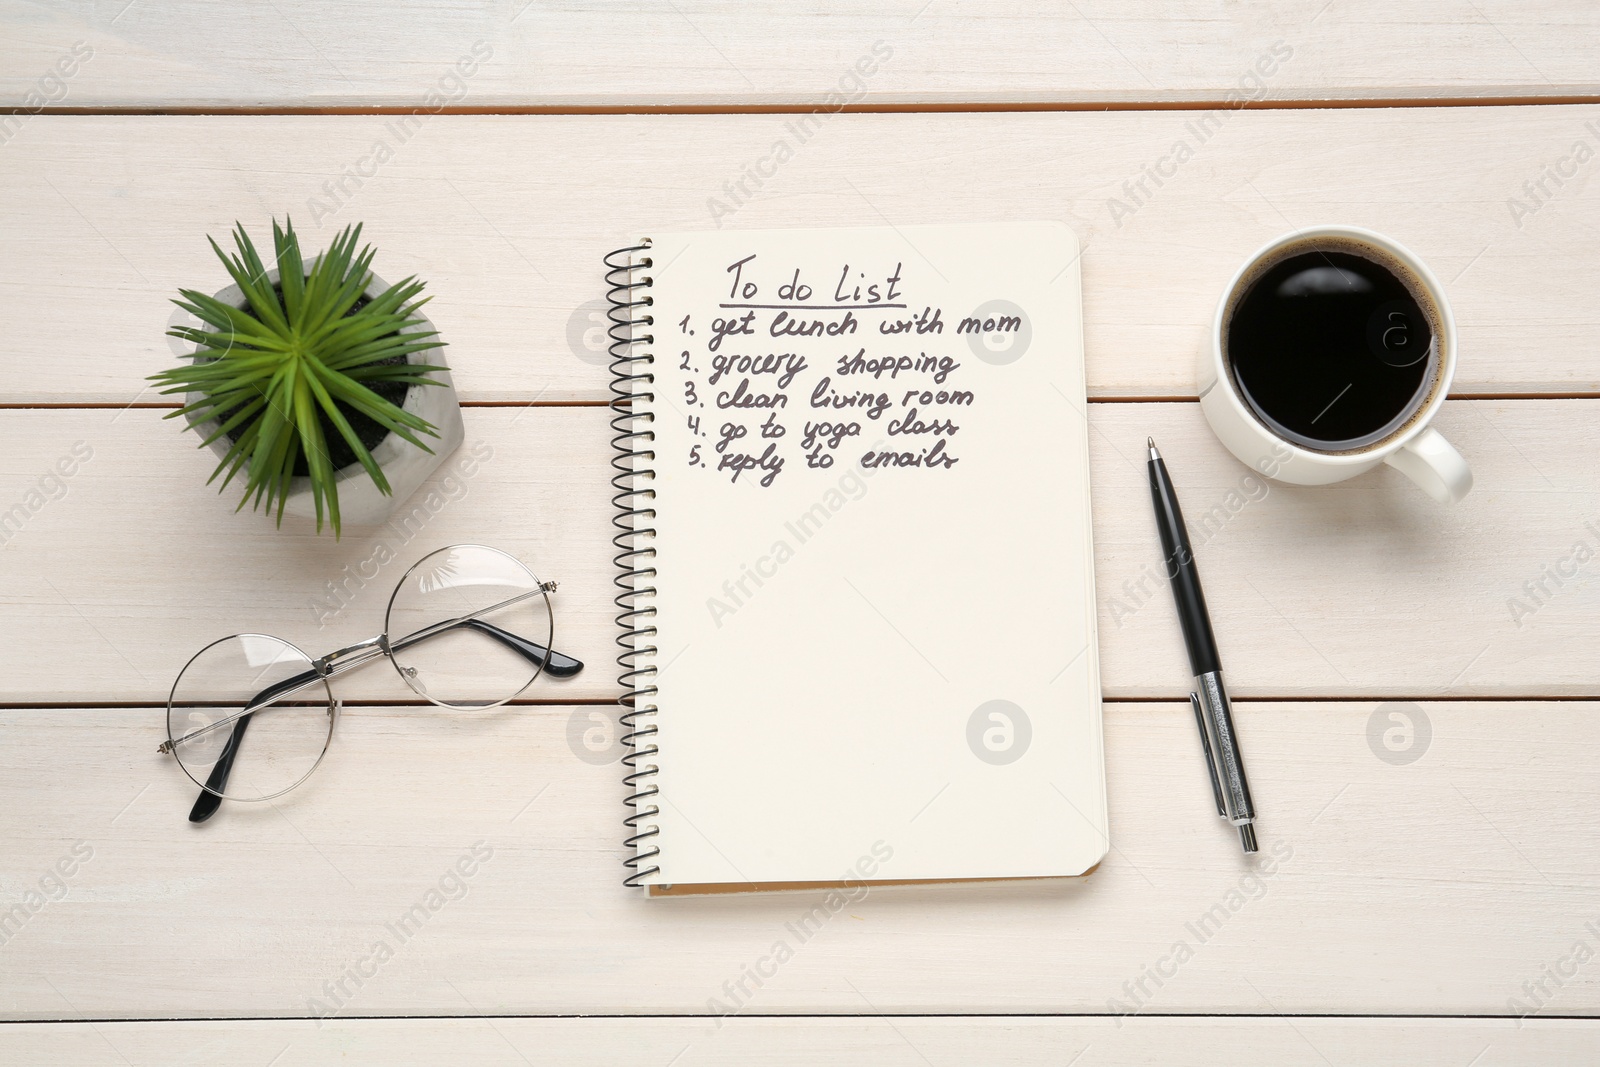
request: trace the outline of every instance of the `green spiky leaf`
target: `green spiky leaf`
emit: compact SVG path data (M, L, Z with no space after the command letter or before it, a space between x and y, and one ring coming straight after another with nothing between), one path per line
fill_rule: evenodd
M245 298L242 308L186 288L174 302L206 325L173 327L167 334L197 347L191 361L151 376L162 394L186 394L185 406L167 416L192 424L216 421L201 447L236 433L210 478L223 492L242 471L244 488L238 507L275 509L280 526L295 467L304 456L320 532L325 517L337 538L342 531L337 482L328 449L324 421L346 444L379 490L387 495L392 488L348 417L356 412L398 437L431 452L418 436L439 437L436 427L373 391L372 387L441 385L442 366L409 362L413 354L442 347L435 331L422 328L423 283L410 276L379 295L368 296L374 251L369 245L357 251L361 225L346 226L308 270L291 221L273 221L273 255L281 279L276 285L242 224L233 230L234 253L208 238L215 253ZM384 362L402 356L405 363Z

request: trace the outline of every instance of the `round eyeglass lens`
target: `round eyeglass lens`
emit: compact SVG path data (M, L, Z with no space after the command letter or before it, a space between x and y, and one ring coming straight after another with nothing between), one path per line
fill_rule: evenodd
M436 704L458 708L487 708L509 701L526 689L542 670L550 648L554 617L548 596L533 573L519 560L499 550L473 545L457 545L435 551L418 562L402 578L390 602L384 625L393 661L406 683L418 694Z
M337 708L326 680L318 676L309 658L295 646L272 636L245 634L222 639L197 652L176 679L168 703L168 734L173 753L184 771L202 788L231 800L260 801L281 795L304 781L320 762L331 738Z

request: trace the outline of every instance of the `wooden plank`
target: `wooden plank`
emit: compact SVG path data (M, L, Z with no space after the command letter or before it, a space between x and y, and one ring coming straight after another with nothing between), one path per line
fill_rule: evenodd
M8 194L0 206L8 253L0 267L0 311L12 326L0 403L124 403L156 400L142 378L177 361L164 333L178 286L221 288L226 278L203 241L241 221L263 235L272 216L294 215L308 248L322 247L340 225L364 219L384 277L423 276L465 398L498 401L605 399L599 257L642 233L730 226L871 225L999 219L1065 219L1082 239L1089 388L1096 397L1192 397L1196 357L1224 283L1255 247L1291 228L1331 221L1369 225L1411 246L1444 279L1462 331L1457 394L1599 393L1600 306L1584 279L1600 271L1600 208L1574 146L1600 147L1600 107L1539 107L1194 113L843 115L798 135L795 116L433 117L398 134L397 117L32 117L0 154ZM754 183L745 171L758 164L777 173ZM778 141L789 142L794 156L776 167ZM1144 167L1174 171L1156 187ZM1193 154L1180 167L1173 152L1181 140Z
M160 713L146 709L0 711L7 821L6 909L54 891L6 929L0 1010L14 1020L516 1014L923 1013L1308 1013L1584 1016L1599 1014L1600 858L1593 835L1600 770L1600 708L1592 703L1447 702L1408 706L1414 762L1392 763L1376 730L1403 726L1369 702L1238 705L1236 721L1250 765L1266 865L1252 871L1212 808L1190 713L1182 702L1108 704L1105 717L1112 851L1095 873L1078 881L885 887L855 891L850 901L815 891L652 900L621 887L619 766L578 756L593 707L518 708L474 716L415 709L349 708L328 761L305 786L272 804L232 805L201 828L184 821L195 790L156 750ZM824 783L778 783L752 804L794 804ZM1075 815L1065 806L1037 813L1038 833ZM897 826L860 828L892 849ZM46 876L68 859L64 898Z
M1033 1067L1071 1062L1083 1067L1144 1062L1177 1067L1324 1067L1328 1063L1402 1062L1420 1067L1458 1067L1473 1060L1496 1067L1582 1062L1600 1039L1591 1020L1535 1020L1520 1026L1510 1020L1218 1018L1117 1021L1093 1018L899 1018L844 1019L734 1019L723 1025L688 1019L504 1019L346 1020L329 1022L267 1021L20 1024L0 1025L0 1050L13 1062L49 1067L119 1067L191 1062L251 1062L277 1051L273 1067L298 1067L355 1062L398 1064L469 1062L487 1067L556 1063L579 1067L625 1062L672 1063L677 1067L831 1064L897 1067L994 1062Z
M1109 697L1184 697L1190 683L1151 519L1142 444L1149 433L1163 446L1192 526L1232 687L1239 696L1596 696L1590 652L1600 601L1591 555L1600 544L1600 476L1591 462L1595 401L1451 401L1438 423L1475 466L1477 489L1456 508L1439 506L1387 467L1331 488L1295 488L1260 481L1223 451L1193 404L1090 404L1102 687ZM375 529L349 529L341 543L290 517L281 531L203 485L214 462L153 410L66 409L11 411L0 422L0 516L10 515L0 553L0 638L8 651L5 691L10 702L160 702L186 658L214 638L248 629L282 636L316 655L378 632L389 590L405 567L432 548L465 541L503 546L562 584L556 599L558 646L590 664L578 679L542 682L532 694L547 700L610 699L616 693L606 408L468 408L466 456L480 460L470 477L451 466L406 506L410 519ZM379 668L341 679L346 699L393 700L405 693L390 672ZM76 445L93 453L68 479L47 476ZM1019 551L1047 551L1048 531L1023 531ZM1038 415L1067 423L1079 417L1058 399ZM1049 479L1049 457L1039 458L1039 478Z
M7 503L24 507L5 531L7 626L21 635L33 668L8 680L12 700L76 700L94 690L106 700L164 700L178 669L202 646L231 632L266 632L294 641L313 657L380 632L390 592L406 568L433 548L464 542L491 544L522 558L543 578L561 583L555 598L557 647L590 665L577 680L541 682L536 694L548 699L611 699L616 693L610 502L606 477L612 447L604 408L468 408L465 444L386 525L346 528L343 541L316 535L313 522L286 516L280 531L266 513L233 513L239 497L204 486L217 458L155 410L64 409L9 412L0 434L14 435L21 450L5 458ZM346 699L393 699L410 695L388 669L349 675ZM58 461L72 458L90 453L68 480L52 474Z
M330 6L299 0L254 0L222 8L199 1L57 9L11 0L2 11L0 100L10 107L42 99L69 106L422 106L430 91L465 106L760 105L836 106L840 102L947 104L1174 102L1242 97L1287 100L1543 97L1595 92L1599 83L1585 46L1599 27L1593 8L1578 1L1435 0L1398 9L1370 0L1300 4L1278 10L1220 9L1202 2L1117 4L1091 0L1058 8L1005 0L961 4L912 2L769 12L725 0L667 5L437 5L401 12L369 1ZM80 39L94 54L61 88L39 80ZM469 78L449 79L462 56L482 59ZM1286 63L1257 68L1276 45Z

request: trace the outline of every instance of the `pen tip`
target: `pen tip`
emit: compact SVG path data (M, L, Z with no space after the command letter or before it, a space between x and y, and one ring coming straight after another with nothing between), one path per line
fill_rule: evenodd
M1155 447L1153 437L1147 437L1147 443L1148 447L1153 449Z
M1147 437L1148 453L1148 459L1152 462L1162 459L1154 444L1153 438Z

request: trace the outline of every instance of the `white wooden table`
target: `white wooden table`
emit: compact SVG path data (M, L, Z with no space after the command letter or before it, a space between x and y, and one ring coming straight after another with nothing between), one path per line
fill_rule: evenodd
M958 2L771 9L740 2L446 4L0 0L0 376L0 511L23 509L0 543L0 910L0 1008L0 1062L21 1064L636 1063L1572 1064L1600 1062L1600 659L1600 428L1600 10L1580 0L1322 0L1270 5ZM812 902L804 893L648 901L621 887L619 774L574 741L614 699L604 358L584 342L602 253L645 232L714 226L713 206L800 114L822 109L816 133L722 223L741 227L1059 218L1082 237L1112 854L1092 876L1070 885L945 885L878 890L801 949L736 1017L717 1018L713 1004ZM290 212L313 248L347 221L364 220L385 274L425 277L465 402L468 442L492 453L400 555L466 539L500 545L560 577L562 644L592 665L559 699L477 719L394 705L388 677L355 677L335 752L309 784L274 805L234 806L200 829L184 821L193 790L156 752L166 685L189 654L214 636L254 628L320 651L376 630L388 573L322 620L313 604L376 544L234 514L142 378L174 361L163 331L176 287L221 278L203 238ZM1461 506L1440 508L1388 469L1329 489L1253 488L1205 427L1193 398L1193 359L1221 284L1245 254L1280 231L1325 220L1370 226L1411 246L1445 279L1461 329L1461 370L1440 426L1471 460L1478 486ZM1207 806L1173 610L1138 584L1158 560L1138 446L1150 433L1172 456L1188 510L1212 515L1202 552L1275 874L1251 877ZM370 962L391 924L478 842L493 858L391 958ZM1110 205L1209 110L1215 133L1131 214ZM1395 711L1414 725L1410 748L1395 757L1381 737ZM398 116L443 104L400 143ZM890 53L869 77L853 73L875 46ZM77 448L71 478L45 477Z

